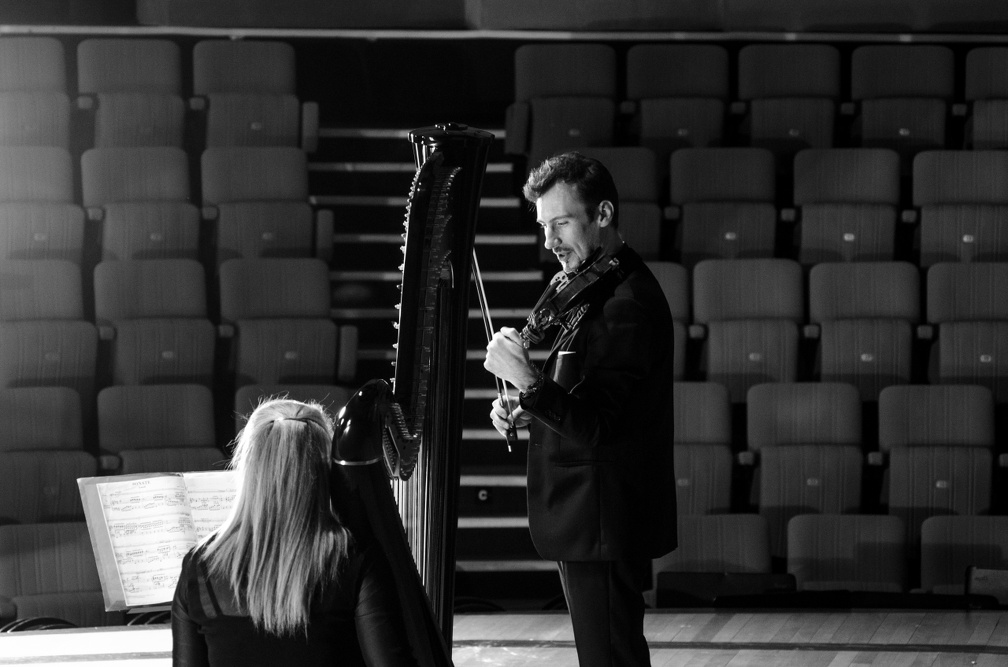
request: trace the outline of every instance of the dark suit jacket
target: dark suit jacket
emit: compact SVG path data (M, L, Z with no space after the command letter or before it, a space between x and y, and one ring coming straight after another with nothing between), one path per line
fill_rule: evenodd
M570 561L655 558L676 547L676 505L672 447L673 436L671 406L673 346L672 320L667 301L657 280L635 252L626 246L615 255L630 272L622 281L592 293L586 312L572 330L560 334L543 369L546 379L541 389L521 404L532 416L528 459L528 508L531 536L538 551L545 559Z

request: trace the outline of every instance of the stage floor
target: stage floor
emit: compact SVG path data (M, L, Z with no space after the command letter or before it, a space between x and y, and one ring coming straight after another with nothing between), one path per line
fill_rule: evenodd
M726 667L840 667L853 665L918 666L1008 666L1008 611L907 611L903 610L805 611L668 611L649 612L645 623L653 666ZM453 656L456 667L534 665L577 667L577 662L569 619L565 613L548 612L531 614L462 614L455 619ZM164 626L148 626L16 633L0 636L0 665L123 667L127 665L158 667L170 665L170 630Z

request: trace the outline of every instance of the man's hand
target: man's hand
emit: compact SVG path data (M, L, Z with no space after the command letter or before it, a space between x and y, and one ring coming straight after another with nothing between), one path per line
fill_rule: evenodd
M514 409L509 411L503 404L500 397L493 402L492 410L490 416L494 427L501 435L506 437L510 423L513 421L514 426L518 428L526 426L532 421L532 416L519 406L517 397L509 400Z
M499 332L495 333L487 346L487 355L484 364L484 368L493 374L510 383L521 391L525 391L538 377L538 373L531 365L527 351L517 330L509 327L504 327Z

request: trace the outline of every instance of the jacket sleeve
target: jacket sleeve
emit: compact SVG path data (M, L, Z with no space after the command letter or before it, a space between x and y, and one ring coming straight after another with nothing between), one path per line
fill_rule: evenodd
M622 420L632 413L631 406L639 401L649 384L649 378L670 352L671 341L662 341L654 318L640 302L626 297L613 297L604 303L601 317L594 319L585 333L587 337L581 362L581 379L568 391L550 378L546 378L541 389L530 400L522 399L522 407L569 443L585 449L612 442Z
M358 596L355 612L355 622L362 655L367 665L374 667L384 667L413 666L417 664L408 640L392 572L383 554L376 547L364 550L358 583Z
M198 624L190 617L188 594L190 580L193 575L191 562L192 552L185 556L174 596L171 615L173 667L209 667L208 650L204 637L199 631Z

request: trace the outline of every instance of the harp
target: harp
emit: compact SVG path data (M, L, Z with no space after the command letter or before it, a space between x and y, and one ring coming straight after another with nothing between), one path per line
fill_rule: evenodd
M394 570L411 644L421 665L450 665L459 471L470 280L474 265L475 224L492 133L449 123L410 132L416 168L406 212L395 368L392 384L378 379L365 384L338 414L334 443L334 505L354 531L368 534L381 544Z

